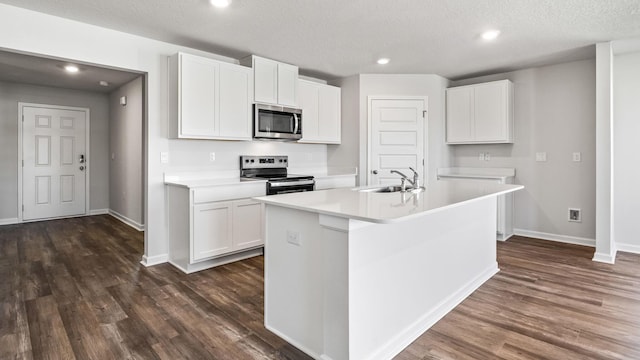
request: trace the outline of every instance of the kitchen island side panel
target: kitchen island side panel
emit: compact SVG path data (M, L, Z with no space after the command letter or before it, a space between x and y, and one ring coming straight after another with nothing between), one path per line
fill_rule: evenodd
M495 232L496 198L491 197L470 202L438 212L392 224L377 224L267 204L267 229L265 263L265 324L268 329L315 358L328 360L355 359L390 359L419 336L497 272Z

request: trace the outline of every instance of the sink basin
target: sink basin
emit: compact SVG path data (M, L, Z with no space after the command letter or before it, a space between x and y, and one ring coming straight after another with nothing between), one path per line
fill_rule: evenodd
M389 186L377 187L361 189L359 190L360 192L383 193L389 193L400 192L402 191L402 187L398 185L394 185L396 186ZM416 188L410 187L409 186L405 188L405 192L411 192L415 193L424 191L426 189L423 187Z
M388 186L372 188L368 188L359 190L359 191L364 192L386 193L400 192L402 190L401 186L397 185L398 186ZM410 190L410 187L405 190Z

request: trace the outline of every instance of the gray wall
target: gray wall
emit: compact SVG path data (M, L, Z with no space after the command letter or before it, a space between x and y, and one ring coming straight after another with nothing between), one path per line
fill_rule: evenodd
M142 76L115 90L109 95L110 111L110 145L109 150L110 154L109 171L109 209L140 225L144 225L143 200L143 109L144 102L143 93L143 78ZM126 96L127 100L126 106L119 105L121 96Z
M109 189L108 178L109 119L108 98L106 94L79 91L4 82L0 82L0 142L2 149L0 153L0 219L16 219L18 215L17 207L18 199L17 167L18 151L18 102L24 102L77 107L85 107L90 109L90 134L91 138L89 163L90 169L90 209L107 209L109 204L108 193Z
M427 74L361 74L334 82L339 86L343 87L342 104L342 120L343 138L341 148L329 147L328 157L330 166L358 166L360 175L359 180L360 185L366 184L367 175L368 111L368 96L426 96L428 100L428 123L425 127L427 143L425 154L426 161L425 168L425 177L427 181L435 181L437 167L449 166L449 150L444 144L445 114L444 106L445 102L445 89L450 81L437 75ZM343 164L347 161L359 160L353 164Z
M487 76L479 78L456 81L452 86L504 79L510 79L515 84L515 142L511 145L461 145L449 146L453 151L453 165L465 167L516 167L516 182L525 185L525 190L515 193L514 228L523 230L591 239L595 237L595 59L592 59ZM582 208L582 223L573 223L567 221L568 207ZM547 152L547 162L535 162L535 152ZM478 159L480 152L490 152L491 161L482 161ZM572 162L572 152L582 152L582 162Z
M622 54L614 56L613 81L613 168L612 172L613 204L613 232L617 246L620 250L627 251L640 252L640 222L638 218L640 211L640 168L637 157L640 152L640 52Z

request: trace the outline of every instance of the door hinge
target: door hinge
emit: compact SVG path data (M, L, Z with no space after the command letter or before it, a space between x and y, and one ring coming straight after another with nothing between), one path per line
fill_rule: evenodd
M423 118L426 118L427 111L425 110L423 110L422 114L423 112Z

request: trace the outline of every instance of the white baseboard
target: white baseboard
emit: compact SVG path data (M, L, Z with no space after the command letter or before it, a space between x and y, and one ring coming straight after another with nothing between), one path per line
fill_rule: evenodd
M533 231L521 229L514 229L514 234L520 236L535 238L545 240L571 244L595 247L596 243L595 239L586 238L555 234Z
M88 215L92 216L97 215L104 215L109 213L109 209L91 209L90 211L89 209Z
M144 231L145 228L144 225L137 222L113 210L109 209L108 214L135 229L139 231Z
M616 243L616 247L618 251L627 252L629 253L640 254L640 245L629 244L621 243Z
M159 255L148 257L144 254L140 263L146 267L147 267L164 263L168 262L168 254L163 254Z
M0 226L4 225L17 224L21 222L18 218L6 218L4 219L0 219Z
M593 261L605 263L610 264L614 264L616 255L614 252L614 254L602 253L598 253L596 252L593 257L592 259Z

